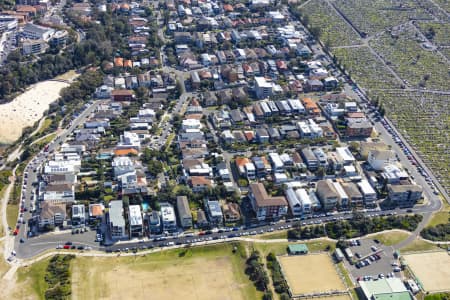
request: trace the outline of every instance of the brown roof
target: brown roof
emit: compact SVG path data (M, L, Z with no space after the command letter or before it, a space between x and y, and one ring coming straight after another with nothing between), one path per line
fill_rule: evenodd
M211 186L211 180L209 179L204 176L191 176L190 179L192 186L196 186L198 185L203 186L201 185Z
M271 206L287 206L287 202L284 196L273 197L268 195L266 190L263 184L261 183L254 183L250 184L250 189L252 193L258 207Z
M123 95L124 96L133 95L133 91L129 90L121 89L117 90L113 90L111 93L112 96L119 96Z
M65 184L51 184L47 185L46 189L47 193L49 191L59 192L62 192L70 190L72 190L72 185L64 183Z
M64 216L65 219L66 213L66 204L64 203L54 203L46 201L43 201L40 205L41 210L40 214L40 218L43 219L48 219L53 218L56 214L60 214Z
M127 148L125 149L118 149L114 150L114 154L117 156L125 156L131 154L137 155L140 153L135 149L131 148Z
M244 166L248 163L250 163L250 160L246 157L237 157L235 160L236 165L239 167Z

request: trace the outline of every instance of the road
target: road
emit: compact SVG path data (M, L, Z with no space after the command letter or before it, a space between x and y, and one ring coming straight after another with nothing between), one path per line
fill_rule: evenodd
M43 245L35 247L31 247L28 244L29 241L37 238L27 238L28 226L28 222L33 216L31 209L32 207L36 207L37 196L35 194L35 187L33 187L33 182L37 182L38 168L50 157L53 152L78 126L83 123L86 119L102 101L96 101L80 113L78 117L72 121L72 125L68 128L60 132L50 144L49 142L48 152L41 151L29 162L24 171L24 176L22 184L25 188L22 192L21 200L27 211L19 212L19 218L23 218L26 224L22 224L19 232L14 241L14 248L16 251L18 256L25 256L29 253L33 254L42 250L48 249L48 246ZM47 236L50 242L54 240L51 234L37 237L44 241L45 243Z

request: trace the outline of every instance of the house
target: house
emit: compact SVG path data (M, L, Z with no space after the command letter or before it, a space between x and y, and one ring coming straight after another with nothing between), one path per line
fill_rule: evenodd
M255 92L258 99L262 99L267 98L273 95L273 85L272 83L267 81L266 78L262 77L255 77Z
M203 104L203 105L208 106L214 106L218 104L218 99L214 92L210 91L208 91L202 94Z
M373 129L373 126L367 118L346 118L346 124L347 126L345 130L345 135L348 137L370 137L372 133Z
M72 205L72 218L71 222L72 228L83 227L85 226L86 221L85 210L85 206L82 204Z
M316 193L318 197L322 204L324 210L329 211L334 209L338 203L339 199L339 194L336 189L333 183L330 179L325 179L327 180L320 180L317 182L316 189Z
M319 162L317 159L317 158L313 152L310 148L303 148L301 151L301 155L308 168L308 169L312 171L317 169L319 166Z
M288 210L288 204L285 197L283 196L274 197L269 195L266 190L262 183L251 183L250 186L250 194L249 194L252 206L258 220L262 221L268 219L278 219L286 215Z
M157 234L161 233L161 228L162 230L161 224L161 220L160 215L158 211L152 211L149 216L148 219L149 229L151 234Z
M177 225L175 212L173 207L170 203L166 202L161 202L163 203L160 203L162 226L164 232L173 232L177 230Z
M113 101L133 101L134 99L134 92L131 90L126 90L121 89L117 90L113 90L111 93L112 102Z
M337 147L336 150L338 160L339 158L343 165L352 165L356 160L352 153L351 152L348 147Z
M231 180L231 175L229 170L225 162L220 162L222 163L217 164L216 168L218 176L224 181L226 182Z
M352 207L362 207L364 203L364 198L363 196L358 189L358 188L355 183L351 182L346 182L348 183L341 183L342 187L347 195L348 197L349 202Z
M226 202L222 207L223 214L225 222L226 223L234 223L238 222L241 218L239 206L237 203L230 202Z
M129 212L128 216L129 228L129 232L130 238L137 237L142 237L143 233L143 220L140 205L129 205Z
M370 184L367 180L364 179L357 183L357 184L364 198L364 201L366 205L369 205L374 203L377 199L377 194Z
M213 186L213 181L204 176L191 176L189 179L189 181L191 188L193 192L200 192L205 190Z
M256 131L256 137L258 142L261 143L268 143L270 137L268 131L264 128L257 128Z
M347 195L340 182L333 182L333 184L339 196L338 202L340 206L341 207L345 208L349 207L349 196Z
M191 228L192 226L192 217L189 206L188 200L186 196L177 196L177 205L178 215L180 223L179 223L181 227L186 228Z
M39 204L40 206L40 212L38 218L39 229L42 230L46 229L50 229L57 226L61 226L66 218L66 203L53 203L44 201Z
M211 201L205 200L205 207L208 217L210 224L212 224L216 226L218 226L222 225L223 221L223 214L220 206L219 201Z
M392 150L370 150L368 154L368 156L367 161L372 168L374 170L378 171L382 170L385 166L396 163L396 159L395 152Z
M316 102L315 102L310 98L303 98L302 100L305 110L309 115L316 116L320 116L321 114L320 108L318 106Z
M255 166L251 161L251 160L246 157L236 157L235 162L237 168L240 176L246 177L249 180L254 180L256 177L256 171Z
M308 79L306 82L305 86L305 90L309 92L316 92L321 91L324 89L324 85L320 80L316 79Z
M303 211L302 208L302 204L297 195L294 189L290 187L291 188L286 189L285 191L285 195L288 202L291 213L294 216L301 216Z
M209 223L206 217L206 216L205 212L201 209L199 208L197 211L197 226L200 228L205 228L209 227Z
M42 198L43 200L49 202L65 202L63 203L75 202L75 191L74 186L73 184L65 183L57 184L59 183L50 183L43 188Z
M405 184L397 185L387 184L388 195L389 199L401 207L409 206L413 206L418 200L422 198L423 190L422 186L411 184Z
M123 208L123 204L122 200L114 200L109 202L109 206L108 221L110 233L112 239L123 239L128 237L126 233L124 213Z
M284 173L284 164L280 157L281 156L277 153L273 152L268 154L270 162L271 162L272 170L275 173Z

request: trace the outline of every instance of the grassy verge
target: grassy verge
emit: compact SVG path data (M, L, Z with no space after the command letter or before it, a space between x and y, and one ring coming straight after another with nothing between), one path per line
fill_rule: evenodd
M53 133L44 138L36 140L35 143L39 148L43 147L54 139L56 135L56 133Z
M449 222L450 220L450 206L444 199L442 210L439 211L435 213L427 225L427 227L433 227L440 224L445 224Z
M280 231L282 232L268 233L255 236L255 238L260 239L266 240L281 239L287 239L287 231Z
M400 249L400 250L402 253L409 252L415 252L433 250L437 250L440 248L435 245L431 243L426 242L421 240L416 240L413 242L405 247Z
M270 243L249 243L249 245L260 251L262 255L267 256L271 251L276 255L286 254L288 245L301 243L301 241L298 242L292 242ZM310 252L327 251L328 248L330 252L335 250L335 243L331 241L325 240L318 240L313 242L306 242L305 244L307 245Z
M16 227L18 216L18 211L19 205L17 204L8 204L7 207L7 222L9 227L14 228Z
M409 234L404 232L393 231L393 232L382 233L371 237L373 239L377 239L382 243L385 245L389 246L394 245L399 243L407 238L408 238Z
M354 284L350 277L349 273L345 267L343 262L341 262L337 264L339 270L344 277L345 283L349 290L352 295L353 299L358 299L357 293L356 293Z
M37 134L41 134L42 133L48 129L52 122L52 119L48 118L46 118L43 123L40 129L38 130Z
M50 258L47 258L32 265L28 267L23 267L18 269L17 273L18 283L18 287L16 293L19 298L17 299L23 299L32 295L39 297L37 298L43 300L45 291L49 287L45 280L45 273L50 260Z
M436 294L428 295L425 296L424 300L445 300L450 299L450 292L448 293L440 293Z

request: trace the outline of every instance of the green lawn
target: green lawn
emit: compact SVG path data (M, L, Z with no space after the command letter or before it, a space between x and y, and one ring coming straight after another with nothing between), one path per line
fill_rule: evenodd
M40 139L35 142L38 147L43 147L50 142L56 137L56 133L53 133L42 139Z
M38 134L42 133L43 132L51 125L52 121L52 119L48 118L46 118L43 123L41 127L37 133Z
M7 207L7 222L10 228L15 228L17 221L18 217L18 213L19 205L17 204L8 204Z
M410 252L416 252L432 250L437 250L440 248L435 245L431 243L426 242L421 240L416 240L413 242L405 247L400 249L401 253Z
M287 239L287 231L280 231L282 232L269 233L258 235L254 237L254 238L266 240L281 239Z
M446 300L450 299L450 293L437 293L439 294L426 295L424 299L425 300Z
M288 245L302 243L301 241L297 242L291 242L269 243L249 243L249 245L260 251L263 257L268 256L268 253L272 252L276 255L286 254ZM326 251L327 246L330 246L330 251L334 251L335 247L335 243L324 239L323 240L319 240L312 242L305 242L310 252Z
M450 222L450 206L444 199L443 204L443 206L441 211L435 213L432 218L427 225L427 227L432 227L441 224L445 224L449 222Z
M370 238L374 239L378 239L382 244L389 246L397 244L406 239L409 235L408 233L396 231L392 231L392 232L383 233L375 235Z
M17 274L18 281L19 287L16 292L16 295L22 299L25 299L25 297L30 297L30 295L34 295L38 297L38 299L44 299L44 295L45 291L48 287L44 277L50 258L47 258L32 265L28 267L23 267L18 269Z

